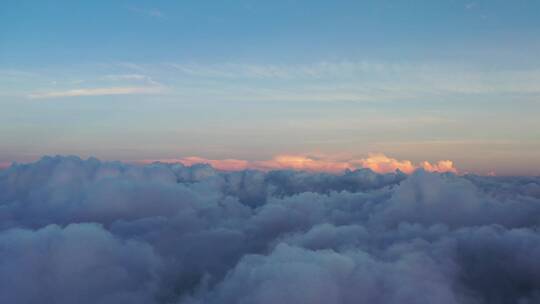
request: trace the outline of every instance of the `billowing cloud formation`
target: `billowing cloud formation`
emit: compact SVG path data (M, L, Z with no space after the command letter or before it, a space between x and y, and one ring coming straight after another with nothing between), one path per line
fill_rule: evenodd
M368 168L376 172L381 173L385 173L392 172L396 170L399 170L406 173L410 173L414 171L416 167L412 163L412 162L407 160L401 161L388 157L383 154L372 154L367 158L356 161L361 167Z
M142 166L73 157L46 157L35 163L14 165L0 172L0 303L175 303L179 304L250 303L538 303L540 299L540 177L487 177L446 173L431 173L421 169L408 175L400 171L380 174L368 169L349 170L338 174L290 170L262 171L257 170L217 171L209 165L197 164L190 165L157 163Z
M343 171L347 169L354 169L352 165L347 162L333 160L329 159L308 157L309 156L293 155L278 155L271 160L255 162L253 168L261 170L270 170L287 169L326 172L336 172Z
M422 162L421 167L425 170L431 172L450 172L457 173L457 169L454 166L453 162L449 160L442 160L444 161L439 161L435 164L432 164L426 161Z
M324 157L316 157L301 155L279 155L270 160L260 161L251 161L232 159L228 159L218 160L199 157L189 157L177 159L162 159L158 161L169 163L174 163L179 162L185 165L191 165L199 163L205 163L210 165L219 170L230 171L234 171L250 169L263 170L263 171L288 169L315 172L331 172L338 173L348 169L353 170L360 168L368 168L378 173L391 173L397 170L409 174L420 168L430 172L450 172L457 173L457 169L454 166L453 162L449 160L440 161L435 164L432 164L426 161L417 166L408 160L399 160L392 158L380 153L373 153L366 158L346 160L340 160ZM145 161L145 163L150 163L155 161Z

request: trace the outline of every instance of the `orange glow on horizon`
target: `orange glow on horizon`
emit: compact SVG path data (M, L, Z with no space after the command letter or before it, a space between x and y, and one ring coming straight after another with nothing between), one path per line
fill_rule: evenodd
M216 160L203 158L194 156L193 157L189 157L177 159L169 159L147 160L140 162L146 164L157 161L165 163L182 163L183 165L190 166L197 164L209 164L214 168L218 170L227 171L239 171L251 168L250 167L249 162L245 160L229 159Z
M394 172L398 169L403 172L407 174L414 172L417 167L413 165L411 161L407 160L402 160L402 161L392 158L390 158L385 155L380 153L370 154L368 158L353 161L354 163L358 163L362 168L368 168L378 173L389 173Z
M206 163L218 170L227 171L238 171L248 169L253 169L267 171L285 169L301 170L312 172L325 172L338 173L348 169L352 170L362 168L368 168L378 173L389 173L394 172L398 169L404 173L409 174L420 168L430 172L449 172L456 173L458 172L452 161L448 160L439 161L433 164L427 161L420 162L420 165L415 165L409 160L399 160L388 157L381 153L372 153L367 158L344 160L340 160L324 157L312 157L304 155L278 155L269 160L257 161L252 161L233 159L208 159L195 156L176 159L168 159L146 160L138 162L146 164L156 161L168 163L180 163L189 166L199 163Z
M346 169L354 169L354 166L346 162L314 158L298 155L278 155L271 160L265 161L258 161L253 163L254 168L267 171L267 170L286 169L302 170L316 172L340 172Z
M453 162L449 160L442 160L437 162L437 163L432 165L432 164L426 161L422 162L421 166L424 170L432 172L448 172L457 173L457 169L454 166Z

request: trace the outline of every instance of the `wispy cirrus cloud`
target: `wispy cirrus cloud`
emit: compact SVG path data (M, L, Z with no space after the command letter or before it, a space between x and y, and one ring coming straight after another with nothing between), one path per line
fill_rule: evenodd
M470 2L465 4L465 8L468 10L472 9L478 6L478 3L476 2Z
M71 86L75 85L79 86L84 83L85 87L70 88L65 82L66 88L62 90L52 89L40 91L29 94L27 97L32 99L72 97L91 96L124 95L155 94L161 94L164 90L164 86L149 76L137 73L122 73L118 74L107 74L103 76L91 77L86 80L75 83L71 83Z
M27 88L32 98L47 96L98 96L107 91L124 93L134 87L134 93L156 92L161 84L166 82L169 94L185 100L259 101L324 102L340 101L349 102L405 101L415 102L470 98L472 102L481 98L502 99L504 95L510 95L523 100L534 100L540 95L540 69L536 68L487 70L481 67L469 67L431 63L417 64L405 63L337 61L287 65L278 64L219 63L215 64L177 63L136 64L132 63L104 64L93 66L74 67L54 75L49 75L44 71L40 71L41 77L35 77L31 81L34 88ZM85 88L69 87L72 75L84 80ZM20 76L12 76L10 87L14 87L19 78L21 89L28 85L28 81ZM59 92L57 83L66 85L64 92Z
M94 96L119 95L126 95L149 94L158 94L162 92L164 88L155 86L157 87L118 87L96 88L75 89L62 91L56 91L33 93L28 95L29 98L34 99L56 98L71 97Z
M480 67L463 66L438 63L403 63L338 61L288 65L282 64L256 64L234 63L202 64L188 64L168 63L154 68L170 75L172 83L183 84L179 80L186 79L200 87L204 87L204 92L194 92L194 94L214 98L222 96L226 99L245 99L267 101L277 100L298 101L368 101L427 100L453 98L488 96L498 98L503 94L510 94L527 98L533 98L539 94L540 70L536 68L518 69L488 69ZM191 91L189 87L181 91Z
M156 81L151 77L146 75L140 74L107 74L109 75L102 76L99 80L118 83L127 83L125 82L144 84L150 86L162 86L162 84Z
M135 7L131 6L133 7L128 7L129 10L138 14L150 17L157 18L163 18L164 16L163 12L160 10L156 8L145 8Z
M111 75L106 75L100 78L104 79L102 80L120 81L129 80L144 81L151 80L151 78L145 75L139 74L109 74Z

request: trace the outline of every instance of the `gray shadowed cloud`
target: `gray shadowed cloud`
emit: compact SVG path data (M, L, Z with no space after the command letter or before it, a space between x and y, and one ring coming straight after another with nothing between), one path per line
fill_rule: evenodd
M539 303L540 297L540 238L540 179L533 177L493 177L432 173L420 169L409 175L400 172L379 174L368 169L348 170L338 174L304 172L289 170L220 172L205 164L191 165L154 163L142 166L74 157L45 157L35 163L14 165L0 172L0 303L348 303Z

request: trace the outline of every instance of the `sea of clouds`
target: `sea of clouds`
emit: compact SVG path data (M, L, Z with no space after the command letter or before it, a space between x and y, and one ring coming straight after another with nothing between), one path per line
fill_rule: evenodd
M340 174L312 173L291 170L220 172L207 165L162 164L137 165L71 157L45 157L35 163L14 165L0 172L0 303L142 303L215 304L389 303L449 303L540 303L540 177L489 177L418 171L408 175L401 172L378 174L368 169L350 170Z

